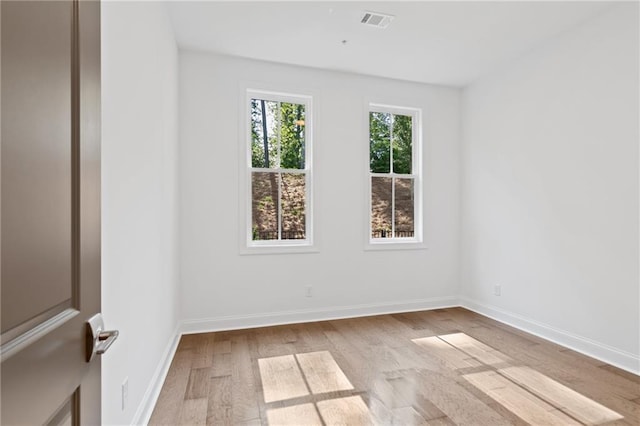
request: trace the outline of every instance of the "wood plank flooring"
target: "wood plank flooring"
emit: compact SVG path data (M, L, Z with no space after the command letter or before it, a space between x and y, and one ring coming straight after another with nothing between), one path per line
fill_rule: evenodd
M151 425L412 425L627 425L640 426L640 377L461 308L437 310L202 334L184 335L181 340L150 421Z

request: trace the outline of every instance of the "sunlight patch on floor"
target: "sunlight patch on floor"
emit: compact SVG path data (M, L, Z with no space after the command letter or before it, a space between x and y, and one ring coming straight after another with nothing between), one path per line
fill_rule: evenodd
M482 364L470 356L458 350L446 342L435 336L431 337L412 339L412 341L440 359L446 364L455 370L459 369L477 367L481 366Z
M277 357L263 358L258 360L263 389L264 399L266 403L290 399L303 396L310 395L297 363L293 355L286 355Z
M360 396L353 396L349 397L320 401L316 404L326 425L372 425L373 421L370 415L368 408Z
M305 404L300 404L287 407L267 410L267 417L269 425L288 426L298 426L302 425L309 426L320 426L323 424L313 403L307 403Z
M441 335L437 337L457 348L487 365L497 365L503 363L513 361L509 357L464 333L453 333L455 334Z
M623 416L608 408L565 386L541 373L536 371L529 367L508 367L497 371L529 391L559 408L568 413L575 418L588 425L595 425L621 419Z
M318 352L295 354L312 393L317 394L345 390L352 390L354 387L340 368L332 356L328 351L320 351Z
M333 392L353 390L353 386L328 350L258 359L258 363L262 382L265 403L277 402L284 405L287 400L313 395L319 395ZM369 409L360 396L350 396L346 397L321 400L315 403L308 402L282 407L267 409L267 417L269 425L349 425L353 424L362 425L373 424Z
M520 418L529 423L535 425L563 426L576 425L580 424L554 407L533 395L504 377L493 371L485 371L485 372L463 375L465 379Z
M316 352L306 353L266 358L258 359L264 397L266 403L291 399L308 395L347 390L353 390L353 386L328 351L320 351Z
M513 361L510 357L464 333L450 334L414 339L412 341L430 352L454 370L473 367L487 367L487 371L462 375L466 380L519 417L532 424L565 425L577 424L596 425L622 419L622 415L600 404L529 367L511 365Z

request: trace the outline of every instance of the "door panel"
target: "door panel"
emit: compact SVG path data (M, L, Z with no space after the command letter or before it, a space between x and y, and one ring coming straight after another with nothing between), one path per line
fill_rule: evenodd
M2 240L2 333L65 302L69 308L72 296L71 225L71 159L69 155L71 136L71 33L72 9L65 2L49 2L42 4L23 4L8 2L3 8L2 30L8 35L2 39L2 111L4 124L2 138L2 217L9 226L3 227Z
M77 410L77 406L78 402L77 393L74 393L74 395L64 403L64 404L47 424L47 426L71 426L78 423L75 417Z
M0 339L1 405L0 424L98 424L100 420L100 356L86 363L86 320L100 311L100 4L94 1L3 1L0 5L2 59L1 66L1 280L1 334Z

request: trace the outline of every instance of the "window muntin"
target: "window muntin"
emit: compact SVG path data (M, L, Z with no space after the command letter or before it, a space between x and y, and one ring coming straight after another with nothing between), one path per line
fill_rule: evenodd
M369 116L369 218L369 239L370 243L405 242L421 242L421 232L420 211L421 207L420 192L420 171L419 154L420 150L419 125L420 111L413 109L370 105Z
M263 92L249 93L249 123L250 127L248 160L250 205L247 239L248 246L270 246L311 245L310 208L310 108L310 98L276 94Z

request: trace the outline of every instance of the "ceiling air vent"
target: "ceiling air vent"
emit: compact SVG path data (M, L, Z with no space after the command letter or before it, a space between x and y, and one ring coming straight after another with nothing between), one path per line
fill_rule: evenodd
M361 19L361 23L366 25L373 26L379 28L387 28L390 23L394 18L394 16L380 13L376 12L372 12L366 11L363 15Z

